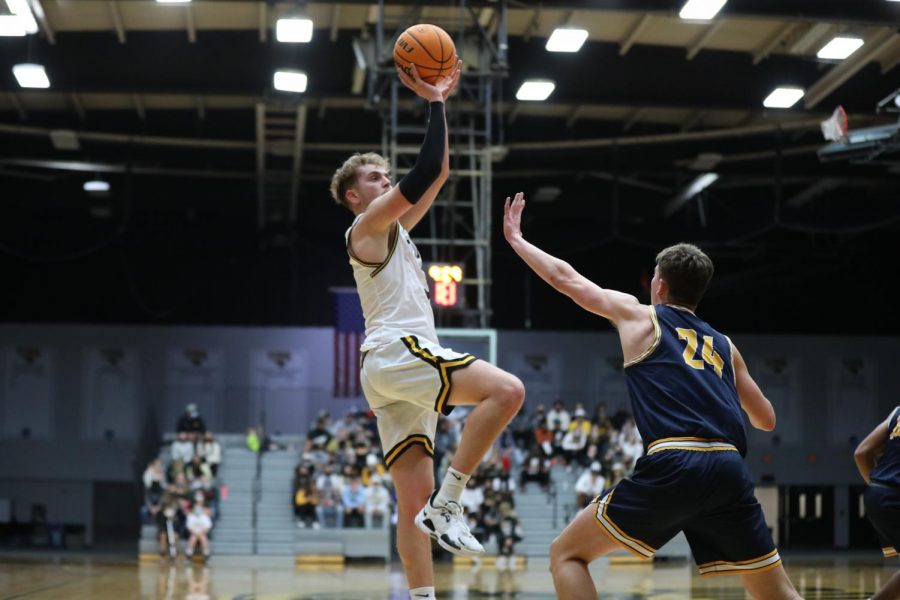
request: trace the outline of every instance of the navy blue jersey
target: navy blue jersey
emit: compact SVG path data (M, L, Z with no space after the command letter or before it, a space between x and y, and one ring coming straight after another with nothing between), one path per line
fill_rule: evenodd
M885 445L883 454L877 460L876 465L870 474L870 480L877 481L888 485L900 487L900 423L897 422L900 417L900 406L893 411L888 424L888 438Z
M742 412L736 388L731 345L728 338L715 330L689 310L669 305L650 306L650 312L656 331L654 343L642 355L624 365L636 425L646 445L673 438L693 438L726 442L734 445L743 457L746 452L746 437Z

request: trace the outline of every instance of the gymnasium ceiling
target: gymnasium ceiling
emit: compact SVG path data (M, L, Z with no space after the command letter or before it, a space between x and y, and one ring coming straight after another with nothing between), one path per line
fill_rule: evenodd
M514 191L558 193L554 200L529 204L527 235L601 283L640 295L657 248L686 239L708 247L720 271L705 308L711 321L739 331L900 334L887 297L887 273L892 269L900 225L900 155L887 153L870 162L820 161L816 153L825 143L818 126L840 104L849 114L851 130L897 123L898 113L876 113L876 105L900 87L900 2L887 0L730 0L712 22L681 21L682 0L508 1L508 68L495 114L494 143L501 149L494 167L494 319L496 327L603 328L595 319L575 312L527 274L506 248L499 230L499 200ZM354 47L371 48L379 13L377 3L196 0L187 5L163 5L150 0L28 0L37 10L40 33L24 37L0 37L0 182L4 217L0 226L0 264L8 274L10 291L0 302L6 320L37 321L258 324L330 324L327 288L352 283L339 242L350 216L326 197L329 175L351 151L381 148L381 118L369 99ZM476 20L490 34L499 28L496 2L470 1L471 16L452 1L386 2L386 34L409 21L438 23L452 33ZM273 39L276 19L302 13L316 23L310 44L280 44ZM589 30L588 43L576 54L549 54L543 47L553 29L564 24ZM23 62L43 63L52 82L48 90L24 90L17 85L11 66ZM278 68L302 69L310 76L307 92L294 96L272 90L271 75ZM845 61L822 61L815 54L837 34L861 37L866 43ZM527 78L552 78L557 88L546 102L517 102L514 93ZM804 98L791 109L766 109L761 103L773 88L787 85L805 89ZM697 175L713 168L720 178L701 195L676 203L677 196ZM260 155L269 174L287 193L260 207ZM97 175L113 184L107 197L86 196L80 186ZM858 296L875 305L859 317L837 319ZM50 133L73 131L78 149L61 149ZM462 57L474 71L488 68L462 43Z

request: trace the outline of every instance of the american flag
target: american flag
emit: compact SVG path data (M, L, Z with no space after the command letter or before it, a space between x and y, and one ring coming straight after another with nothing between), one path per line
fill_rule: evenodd
M361 306L358 294L355 288L336 288L331 290L333 295L335 312L334 345L334 378L333 397L357 397L361 395L361 389L359 375L359 361L360 355L359 348L364 338L365 325Z

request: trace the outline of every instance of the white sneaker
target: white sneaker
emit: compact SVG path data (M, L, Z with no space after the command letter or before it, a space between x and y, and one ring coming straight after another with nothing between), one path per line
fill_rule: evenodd
M438 542L441 547L455 555L472 557L484 554L484 548L471 533L463 514L463 510L460 504L452 501L437 506L433 504L437 491L436 491L415 517L415 524L422 531Z

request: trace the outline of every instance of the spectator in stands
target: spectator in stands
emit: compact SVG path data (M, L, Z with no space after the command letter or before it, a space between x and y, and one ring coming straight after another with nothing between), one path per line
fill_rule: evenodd
M545 408L543 404L538 404L535 409L534 415L532 417L530 421L532 430L536 430L543 425L543 426L549 430L551 428L547 421L546 413L545 412Z
M209 515L209 509L199 502L194 505L187 517L186 526L189 536L186 552L188 557L192 557L199 542L203 553L204 561L208 561L210 554L210 550L209 533L212 528L212 521Z
M570 431L576 428L580 428L585 436L586 437L589 435L592 428L592 424L587 418L587 414L584 408L579 403L573 413L573 418L568 428Z
M196 453L200 455L208 466L213 477L217 476L218 470L222 457L222 452L220 444L215 438L212 432L207 431L200 442L198 442L196 449Z
M617 442L621 450L627 474L633 471L637 460L643 453L643 444L632 417L628 417L628 419L624 422L623 427L619 434Z
M150 485L144 489L144 504L142 512L144 518L144 522L156 523L156 518L162 507L163 496L165 491L163 482L158 480L153 480Z
M363 528L366 503L366 493L365 489L362 485L359 475L354 472L349 479L349 483L344 486L342 497L342 502L344 517L344 527L350 528L354 527Z
M527 482L537 482L546 491L549 486L550 460L542 456L539 451L533 450L526 460L521 473L520 484L524 488Z
M200 486L204 476L211 477L212 475L209 465L207 465L199 454L195 454L185 468L185 474L192 489L194 489Z
M176 558L178 551L178 541L183 530L183 514L180 496L174 491L174 486L170 486L163 494L160 509L156 514L156 523L161 557L167 555L172 559Z
M373 475L370 479L369 484L365 489L365 522L366 528L373 528L377 521L379 528L383 528L387 527L390 520L391 510L391 495L385 487L381 477L377 475Z
M324 464L323 471L316 481L316 486L318 491L319 503L316 508L317 518L322 528L334 527L343 528L343 512L341 506L341 502L343 483L341 476L333 473L333 466L329 464Z
M332 426L328 428L333 438L343 434L348 437L359 427L356 416L355 411L347 411L344 415L343 419L336 421Z
M496 562L496 567L498 571L509 570L514 570L516 561L514 545L522 540L522 530L517 516L514 511L508 511L500 520L496 529L497 533L498 555Z
M466 514L470 516L475 516L479 514L482 508L484 501L484 492L482 480L480 475L476 474L471 477L466 487L461 494L460 503L466 510Z
M160 484L164 489L166 478L162 465L161 459L156 458L149 463L143 474L142 479L145 491L147 490L156 482Z
M534 432L534 437L535 443L545 457L549 458L553 458L553 434L547 426L543 419L537 426Z
M332 435L326 427L326 422L324 417L320 417L316 422L316 426L307 433L306 441L305 445L304 452L321 451L325 451L329 441L331 440Z
M245 440L246 447L252 452L259 453L261 449L262 443L258 432L255 427L248 428Z
M554 421L551 429L552 439L552 454L555 461L563 457L564 454L562 444L564 438L567 432L567 430L562 427L562 421L558 419Z
M517 447L526 451L530 448L530 444L532 439L532 428L524 404L508 426L508 430L512 431L513 440Z
M500 501L508 502L512 506L514 506L514 500L513 495L516 489L516 482L509 472L495 467L492 471L491 488L497 494Z
M193 482L191 487L196 492L203 493L204 501L204 505L210 509L210 516L215 524L219 513L219 491L212 476L208 474L204 474L200 479Z
M603 476L601 464L596 461L590 464L590 468L581 475L575 485L576 503L580 509L587 506L590 501L601 494L607 488L605 476Z
M187 433L191 441L198 440L202 434L206 432L206 426L204 421L199 412L197 405L192 402L186 405L184 414L179 419L176 426L176 433Z
M170 466L173 477L180 473L183 473L186 465L191 462L194 455L194 445L190 438L190 434L186 432L179 432L176 439L171 446L171 457L172 463Z
M309 527L316 529L320 527L317 517L317 509L319 502L319 495L309 468L306 464L301 464L296 468L293 487L294 491L294 513L297 520L297 526L302 528Z
M567 470L571 470L574 465L580 465L587 443L587 436L582 427L573 422L574 427L569 430L564 436L562 440L561 447L563 455L567 464Z
M559 400L555 401L552 409L547 414L547 423L549 428L553 429L554 424L558 421L560 422L560 427L564 432L568 430L571 420L569 412L564 408L563 403Z

